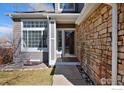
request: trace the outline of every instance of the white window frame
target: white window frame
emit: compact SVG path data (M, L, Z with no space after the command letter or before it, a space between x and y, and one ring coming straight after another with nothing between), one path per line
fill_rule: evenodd
M48 52L48 44L47 42L47 47L45 48L41 48L43 49L39 50L36 48L30 48L26 47L28 48L23 47L23 31L25 30L29 31L27 30L37 30L44 31L46 29L48 32L48 25L47 28L43 27L39 27L29 28L24 28L23 26L23 22L26 21L47 21L47 19L21 19L21 51L24 52ZM42 34L43 36L43 31ZM47 37L48 39L48 36Z
M58 10L63 11L75 11L75 3L73 3L74 5L73 9L66 9L60 8L60 3L58 3Z

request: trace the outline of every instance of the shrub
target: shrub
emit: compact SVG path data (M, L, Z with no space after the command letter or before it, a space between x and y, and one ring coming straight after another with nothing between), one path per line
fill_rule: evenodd
M13 49L11 48L0 48L0 64L3 64L12 63L13 59Z

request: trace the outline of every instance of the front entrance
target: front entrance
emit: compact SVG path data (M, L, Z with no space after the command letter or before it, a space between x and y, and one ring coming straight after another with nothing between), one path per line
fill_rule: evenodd
M64 54L65 56L74 55L74 31L66 31L64 32L65 40L65 45Z
M72 29L66 30L68 29L58 29L57 32L57 55L60 57L67 57L74 56L74 30Z

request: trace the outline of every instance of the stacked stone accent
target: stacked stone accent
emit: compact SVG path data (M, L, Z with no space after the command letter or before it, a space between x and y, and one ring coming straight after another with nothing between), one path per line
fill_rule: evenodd
M78 57L78 58L81 62L81 64L83 68L94 82L96 84L107 84L107 85L111 84L111 64L112 58L111 60L112 54L112 48L111 44L112 40L111 34L112 30L111 25L112 27L112 20L111 7L105 4L101 4L93 13L82 22L81 23L80 25L75 28L77 29L76 34L76 53Z
M112 64L111 65L112 59L111 60L112 54L112 44L111 46L112 39L112 35L111 37L112 31L112 10L110 6L105 4L102 4L98 6L98 7L95 11L78 26L75 28L77 28L76 35L76 53L81 62L82 66L87 73L88 73L90 77L94 82L96 84L107 84L107 85L111 84L111 80ZM123 3L121 4L117 4L118 8L118 63L117 70L118 74L117 77L117 84L120 85L124 85L124 5Z
M124 4L118 4L118 85L124 85Z

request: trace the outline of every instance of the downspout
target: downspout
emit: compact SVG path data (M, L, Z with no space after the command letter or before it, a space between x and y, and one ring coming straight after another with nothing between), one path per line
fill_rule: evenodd
M49 63L47 64L50 64L50 59L49 52L50 48L49 50L50 46L49 45L49 34L50 36L49 32L49 30L48 32L47 36L48 35L47 39L47 43L48 53L48 61ZM48 26L48 30L51 29L49 27L49 15L47 15Z
M47 22L48 22L48 30L49 30L49 15L46 15L47 18ZM47 39L49 39L49 33L48 33L48 36ZM49 46L49 42L47 42L47 45ZM46 40L49 41L49 40ZM48 32L50 32L48 31ZM49 47L48 47L49 48Z
M117 4L112 4L112 85L117 85L117 36L118 38L117 33Z

